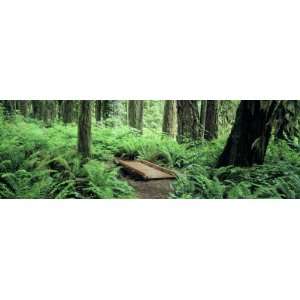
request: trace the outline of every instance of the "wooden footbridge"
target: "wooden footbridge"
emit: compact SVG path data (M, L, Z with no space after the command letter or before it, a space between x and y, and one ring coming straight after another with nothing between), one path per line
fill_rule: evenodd
M144 180L155 180L170 179L174 179L176 178L176 174L175 172L168 169L152 163L148 161L144 160L128 160L116 159L115 162L120 165L129 173L136 176L140 177Z

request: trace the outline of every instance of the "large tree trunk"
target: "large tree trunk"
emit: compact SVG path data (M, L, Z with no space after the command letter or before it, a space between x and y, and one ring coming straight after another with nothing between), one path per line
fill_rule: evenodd
M205 125L205 131L204 138L207 140L212 140L216 138L217 138L218 134L218 101L214 100L207 100L206 118Z
M81 157L87 158L91 156L91 110L92 102L87 100L81 100L80 103L79 123L78 126L78 152L83 156Z
M201 139L204 139L206 123L207 106L207 100L201 100L201 104L200 121L200 131L201 129L200 133Z
M176 137L177 125L177 109L176 100L166 100L164 104L164 110L163 121L162 132L174 138Z
M144 101L142 100L131 100L129 101L128 102L128 122L129 126L137 129L141 131L142 133L143 129L143 119Z
M179 143L192 140L194 141L200 139L200 118L198 106L198 100L177 100L177 116L178 130L177 139Z
M267 148L271 135L272 128L271 119L275 110L277 105L277 101L268 101L242 100L237 111L235 122L225 148L218 161L218 167L232 165L246 167L252 166L254 164L263 164Z
M65 124L70 123L74 121L74 106L75 102L71 100L64 100L63 103L62 109L62 113L63 121Z

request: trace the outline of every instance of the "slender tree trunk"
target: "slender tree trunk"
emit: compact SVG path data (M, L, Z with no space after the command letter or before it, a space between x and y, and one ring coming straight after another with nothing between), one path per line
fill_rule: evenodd
M30 102L32 102L32 114L33 118L38 119L39 111L39 101L35 100L34 102L34 100Z
M34 100L32 101L33 113L33 118L40 120L43 120L44 118L45 101L39 100Z
M78 152L83 156L81 157L85 158L91 157L91 112L92 102L88 100L81 100L80 103L79 123L78 126Z
M70 123L74 121L74 104L75 102L71 100L64 100L63 103L62 111L63 121L65 124Z
M200 118L198 106L198 100L177 100L177 116L178 130L177 139L180 144L186 141L192 140L194 141L200 139Z
M28 116L28 107L29 101L23 100L21 100L19 104L20 107L20 111L23 116L26 117Z
M218 137L218 101L214 100L207 100L206 120L205 125L205 131L204 138L207 140L212 140Z
M268 144L271 136L272 126L270 121L273 116L274 111L277 105L277 101L268 101L242 100L237 111L235 122L224 150L219 159L218 164L219 167L223 166L232 165L246 167L252 166L254 164L263 164Z
M164 104L164 112L163 121L162 132L174 138L176 137L177 125L177 109L176 100L166 100Z
M102 118L102 100L96 100L95 103L95 117L97 122L101 122Z
M201 139L204 139L206 124L207 105L207 100L201 100L201 105L200 122L200 129L201 131L200 130Z
M58 113L57 111L58 117L58 119L61 120L63 119L63 100L57 100L57 104L58 108L57 107Z
M143 119L144 101L142 100L131 100L129 101L128 102L128 122L129 126L137 129L141 131L142 133L143 129Z
M111 100L102 100L102 114L103 120L105 120L111 117L113 112L113 101Z

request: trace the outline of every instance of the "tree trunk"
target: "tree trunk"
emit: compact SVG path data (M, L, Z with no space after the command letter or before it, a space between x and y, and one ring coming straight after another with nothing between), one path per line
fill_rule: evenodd
M23 116L26 117L28 116L28 106L29 102L28 104L29 101L23 100L21 100L19 104L20 107L20 111Z
M273 116L274 111L277 105L276 101L268 101L242 100L237 111L235 122L225 148L218 161L218 167L232 165L246 167L252 166L254 164L263 164L267 148L271 135L272 128L271 119Z
M62 105L63 105L62 109L62 113L63 121L65 124L70 123L74 121L74 104L75 102L71 100L64 100Z
M202 140L204 139L206 124L207 105L207 100L201 100L201 105L200 122L200 135Z
M63 100L57 100L57 104L58 108L57 109L58 119L61 120L63 119Z
M144 101L142 100L131 100L129 101L128 102L128 122L129 126L137 129L141 131L142 133L143 129L143 119Z
M198 106L198 100L177 100L177 117L178 129L177 139L179 143L183 143L183 142L192 140L194 141L200 139L200 118Z
M31 101L32 103L32 114L33 118L38 119L39 109L39 101L33 101L35 100Z
M102 100L96 100L95 103L95 118L97 122L101 122L102 118Z
M4 109L4 115L8 117L10 117L14 116L16 111L15 112L16 108L16 101L12 100L3 100L2 102Z
M206 114L205 129L204 138L207 140L212 140L218 137L218 101L214 100L207 100L207 107Z
M164 104L164 110L163 121L162 132L174 138L176 137L177 123L177 113L176 100L166 100Z
M79 123L78 126L78 152L83 156L81 157L85 158L91 157L91 110L92 102L88 100L81 100L80 103Z
M34 100L32 101L33 113L33 117L39 120L43 120L44 119L44 115L45 101L39 100Z
M102 100L102 114L103 120L105 120L111 117L113 112L113 101L111 100Z

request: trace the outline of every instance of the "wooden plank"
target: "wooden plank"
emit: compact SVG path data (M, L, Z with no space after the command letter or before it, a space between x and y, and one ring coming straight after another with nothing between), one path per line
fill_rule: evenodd
M116 162L122 166L128 171L133 174L140 176L144 179L146 180L165 179L174 179L177 175L171 171L151 163L146 161L132 160L133 161L117 159ZM168 172L165 171L167 170Z

